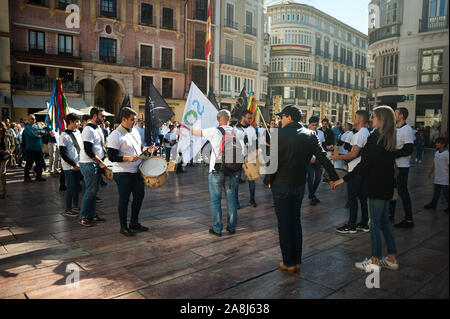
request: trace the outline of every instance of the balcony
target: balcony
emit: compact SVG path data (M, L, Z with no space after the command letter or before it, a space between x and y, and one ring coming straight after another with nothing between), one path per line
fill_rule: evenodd
M347 60L346 63L347 66L353 67L353 61L351 60Z
M332 80L321 76L316 76L318 75L314 76L314 81L317 82L325 84L332 84Z
M398 24L394 24L396 25L392 25L376 29L369 33L369 45L370 45L378 41L394 37L399 37L400 35L400 25Z
M234 21L229 19L225 19L224 23L224 27L228 28L232 28L233 29L238 30L238 23Z
M258 35L257 34L256 28L254 28L250 26L246 25L244 28L244 33L247 34L254 36Z
M205 55L207 54L205 54L206 52L204 48L202 49L194 48L196 49L193 49L192 57L195 59L205 60Z
M366 66L364 65L359 64L355 64L355 68L365 71L367 70Z
M435 17L431 17L427 19L420 19L419 22L419 33L435 31L440 30L448 29L448 17L446 16L437 16Z
M259 64L254 62L237 58L231 56L223 55L221 57L221 63L225 64L232 65L249 69L258 70L259 70Z
M322 56L324 56L324 51L317 48L315 50L315 55L320 56L324 57Z
M331 59L331 54L330 53L325 51L324 56L324 58L329 59Z
M79 60L81 59L79 50L74 50L61 52L57 46L47 46L43 49L32 49L28 48L28 44L23 43L11 42L11 51L13 55L17 55L29 57L51 57L57 59L62 59Z
M197 10L199 9L195 10L194 19L196 20L203 21L207 21L207 11L205 10Z
M340 59L338 55L334 55L333 58L333 62L340 62Z
M13 89L20 90L48 91L53 91L54 79L47 77L42 77L30 75L25 75L23 74L14 76L12 80L12 85ZM63 81L63 91L66 93L83 93L83 82L78 80L74 81Z
M285 72L283 73L273 73L269 74L269 79L294 79L307 80L311 80L312 78L312 74L301 73L293 72Z

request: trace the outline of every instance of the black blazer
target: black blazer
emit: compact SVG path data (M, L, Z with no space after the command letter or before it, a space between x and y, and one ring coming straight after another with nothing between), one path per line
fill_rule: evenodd
M370 198L385 200L391 200L394 192L395 152L389 152L385 150L384 143L377 144L379 136L378 130L375 130L368 138L365 146L361 151L361 162L356 166L354 170L346 175L343 179L347 182L356 175L361 175L363 179L363 186L362 190L364 195Z
M313 131L305 128L300 123L291 123L278 131L278 170L270 179L272 187L295 188L305 185L306 181L306 168L314 154L317 159L327 171L332 181L338 180L339 178L330 160L326 157L326 153L321 146L317 136Z

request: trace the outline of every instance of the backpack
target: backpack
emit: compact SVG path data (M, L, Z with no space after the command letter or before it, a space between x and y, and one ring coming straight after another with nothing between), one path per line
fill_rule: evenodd
M237 140L236 135L231 131L226 132L222 127L217 127L223 136L222 138L220 152L218 157L222 157L221 170L226 175L230 175L241 170L243 162L242 149L241 144ZM229 158L231 154L233 158Z

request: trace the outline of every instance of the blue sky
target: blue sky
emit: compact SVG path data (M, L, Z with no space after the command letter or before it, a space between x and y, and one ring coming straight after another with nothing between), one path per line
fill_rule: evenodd
M365 34L367 34L368 28L368 5L370 2L370 0L297 0L297 2L307 4L312 6L322 11L347 24ZM267 3L268 4L277 0L268 0Z

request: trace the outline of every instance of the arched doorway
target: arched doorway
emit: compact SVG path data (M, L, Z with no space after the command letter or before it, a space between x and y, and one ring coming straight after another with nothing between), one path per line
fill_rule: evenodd
M120 109L121 104L123 95L122 90L119 84L115 81L111 79L103 79L96 84L94 94L94 101L95 105L100 107L106 110L106 111L117 115Z

